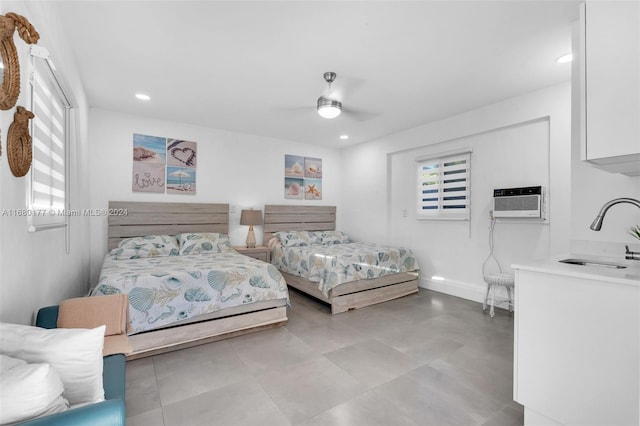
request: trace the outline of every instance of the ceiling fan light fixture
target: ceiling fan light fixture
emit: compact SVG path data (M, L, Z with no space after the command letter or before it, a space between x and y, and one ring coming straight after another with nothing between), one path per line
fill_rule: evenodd
M328 119L332 119L337 117L341 114L342 110L342 103L338 101L334 100L322 96L318 98L317 105L317 110L319 115L323 118Z

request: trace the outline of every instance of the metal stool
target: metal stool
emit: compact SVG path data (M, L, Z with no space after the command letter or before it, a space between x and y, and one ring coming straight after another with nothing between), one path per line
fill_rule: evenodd
M512 292L515 283L514 276L509 274L499 273L494 273L482 276L487 284L487 292L483 304L483 310L486 310L488 304L490 307L490 317L494 317L495 313L494 311L496 286L504 286L508 295L508 309L511 313L513 309Z

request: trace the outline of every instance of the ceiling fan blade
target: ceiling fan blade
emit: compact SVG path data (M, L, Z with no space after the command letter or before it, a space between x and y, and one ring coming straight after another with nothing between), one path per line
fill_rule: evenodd
M275 109L276 111L280 112L297 113L305 113L313 110L314 106L296 106L294 107L279 107Z
M359 109L355 109L343 106L342 110L345 115L357 121L367 121L377 117L380 114L369 111Z
M365 81L364 79L357 77L353 77L341 75L339 75L340 80L337 79L335 85L338 87L335 87L336 91L343 99L349 99L364 85Z

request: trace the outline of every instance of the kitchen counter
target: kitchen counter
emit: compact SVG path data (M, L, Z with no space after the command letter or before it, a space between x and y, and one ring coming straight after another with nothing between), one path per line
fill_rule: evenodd
M512 265L515 273L514 372L514 400L524 405L525 426L544 425L628 425L639 426L640 416L640 261L572 254L522 264ZM626 265L624 269L560 263L559 260L569 258Z
M599 256L574 254L569 255L555 256L551 258L542 260L534 261L524 264L515 264L511 266L515 270L521 270L545 273L578 278L594 280L602 280L618 284L640 286L640 261L636 260L627 260L623 258L615 258ZM583 259L592 261L612 263L627 267L622 269L600 266L567 264L558 262L563 259Z

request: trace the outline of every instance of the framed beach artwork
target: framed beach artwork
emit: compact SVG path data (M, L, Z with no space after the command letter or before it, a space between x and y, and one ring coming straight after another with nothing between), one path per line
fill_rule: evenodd
M322 159L318 158L285 154L285 166L284 195L285 199L322 200Z
M294 177L303 178L304 176L305 158L301 156L291 155L285 155L285 177Z
M285 177L284 192L285 190L285 199L303 199L304 193L304 180L301 178Z
M196 194L196 168L171 166L167 166L166 175L166 189L167 193Z
M166 138L137 134L133 134L133 162L132 185L132 191L137 192L165 193L165 188L166 141Z
M322 200L322 179L304 178L304 200Z
M316 158L305 157L304 162L304 177L309 178L322 179L322 159Z
M165 193L165 164L152 164L141 162L134 162L133 167L133 171L132 190L135 192L140 192Z
M132 191L137 192L167 193L196 194L197 143L183 140L138 134L133 134L133 164Z
M167 139L167 146L166 150L167 154L167 166L178 166L195 168L197 164L197 143L193 142L175 139Z
M166 138L162 137L151 136L138 134L133 134L133 160L139 162L158 164L166 164Z

